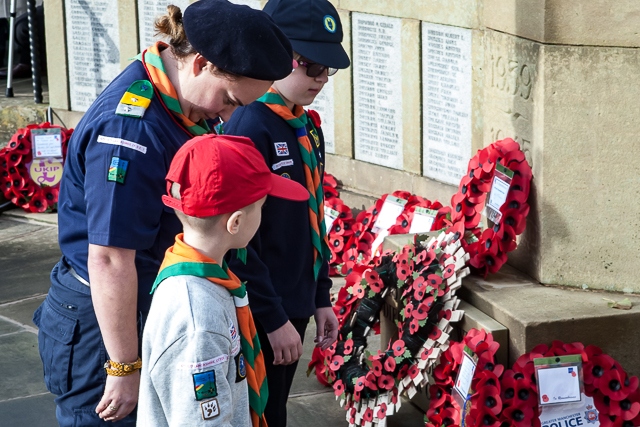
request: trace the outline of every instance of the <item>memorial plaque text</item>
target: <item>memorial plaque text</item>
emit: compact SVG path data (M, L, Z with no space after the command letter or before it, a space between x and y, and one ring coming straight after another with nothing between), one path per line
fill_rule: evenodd
M422 26L423 90L423 174L429 177L447 183L456 185L466 172L468 162L471 152L471 111L472 87L471 30L423 22Z
M397 169L403 168L402 96L401 65L401 19L353 12L352 25L353 43L354 107L355 151L356 159Z

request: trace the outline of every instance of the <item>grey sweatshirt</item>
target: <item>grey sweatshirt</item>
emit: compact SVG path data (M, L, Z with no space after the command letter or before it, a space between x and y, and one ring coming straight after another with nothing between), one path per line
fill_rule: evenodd
M159 285L154 294L148 318L143 332L141 381L138 408L137 425L153 427L204 426L216 426L251 427L246 376L243 356L240 350L240 336L233 297L224 288L205 279L191 276L177 276L168 278Z

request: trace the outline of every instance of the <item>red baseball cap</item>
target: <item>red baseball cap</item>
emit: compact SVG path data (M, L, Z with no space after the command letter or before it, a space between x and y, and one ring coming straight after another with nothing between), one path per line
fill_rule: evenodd
M179 149L172 161L166 177L168 195L163 195L162 199L165 205L180 211L189 216L198 217L209 217L234 212L252 204L267 195L294 201L307 201L310 196L309 191L299 183L271 173L262 156L249 138L236 136L207 134L190 140ZM173 183L180 184L180 200L171 196L170 190Z

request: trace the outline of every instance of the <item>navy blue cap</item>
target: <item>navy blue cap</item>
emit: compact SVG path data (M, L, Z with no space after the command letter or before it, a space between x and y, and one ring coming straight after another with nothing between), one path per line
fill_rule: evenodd
M272 17L275 22L290 40L294 51L311 61L333 68L343 69L349 67L350 61L348 56L341 44L343 37L342 25L337 10L328 0L269 0L263 10Z
M248 6L233 4L226 0L198 0L187 7L183 14L183 25L187 38L195 50L217 67L231 73L259 80L273 81L283 79L291 73L293 57L291 43L270 17L262 11L253 9Z

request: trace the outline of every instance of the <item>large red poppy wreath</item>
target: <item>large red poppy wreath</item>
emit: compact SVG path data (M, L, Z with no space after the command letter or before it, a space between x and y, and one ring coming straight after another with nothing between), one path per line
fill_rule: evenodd
M516 142L509 138L494 143L478 152L469 163L467 174L461 180L458 191L451 199L451 225L446 229L462 238L462 245L471 257L470 264L478 273L486 277L487 273L496 273L507 260L507 253L517 248L516 237L524 231L529 210L528 199L532 174L531 168L519 146ZM500 209L501 219L490 227L483 230L479 225L487 197L492 185L498 163L514 173L508 192L506 201Z
M494 357L499 346L487 332L471 330L461 343L452 343L442 355L433 372L434 384L429 388L430 400L426 427L456 427L461 425L464 417L464 426L515 427L540 427L538 396L538 391L533 360L537 358L572 355L580 355L582 359L585 395L594 398L597 418L601 427L631 427L640 425L640 394L638 378L627 374L620 364L596 346L555 341L550 345L543 344L534 347L532 351L519 357L510 370L505 371L502 365L495 364ZM462 349L466 345L478 355L478 364L471 386L472 394L464 411L458 405L452 395L453 382L460 368L463 357Z
M62 163L53 159L34 159L31 130L36 129L61 128L62 154L64 160L66 156L68 142L73 130L46 123L29 125L18 130L11 138L6 147L0 149L0 187L5 198L17 206L29 212L45 212L55 210L57 206L59 182L62 174Z
M453 234L441 233L438 238L433 238L427 243L405 246L399 253L387 253L365 265L356 265L346 279L347 283L341 290L334 308L340 323L339 340L324 352L316 347L309 367L310 371L315 369L319 381L333 386L335 393L342 401L350 425L365 425L372 422L378 422L394 412L400 406L399 395L405 393L412 397L418 387L427 384L427 372L434 364L442 350L447 348L452 321L459 320L463 314L457 309L458 301L454 294L461 285L461 279L470 272L464 266L469 259L458 240L453 240ZM398 324L398 339L389 343L387 349L373 354L366 353L367 341L366 336L379 320L380 311L384 301L390 294L398 300L401 320Z

